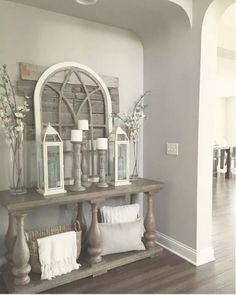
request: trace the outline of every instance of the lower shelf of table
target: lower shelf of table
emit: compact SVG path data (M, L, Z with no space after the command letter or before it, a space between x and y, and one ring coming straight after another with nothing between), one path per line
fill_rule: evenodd
M42 292L65 284L91 276L95 276L103 274L109 270L121 266L143 259L160 255L162 252L162 248L157 245L156 247L143 251L136 251L110 255L104 256L102 262L92 266L90 266L82 261L80 261L82 267L78 270L72 271L72 272L55 278L51 280L41 280L40 275L36 274L30 274L31 279L30 283L24 286L13 286L13 278L10 272L8 267L5 266L3 270L3 278L9 293L27 293L29 294Z

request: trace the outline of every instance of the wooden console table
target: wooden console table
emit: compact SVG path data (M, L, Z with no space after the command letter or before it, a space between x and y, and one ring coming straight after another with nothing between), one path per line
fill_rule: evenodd
M217 177L217 170L219 159L219 152L220 154L220 168L224 170L225 154L227 155L226 166L226 170L225 177L226 179L230 179L232 177L231 164L232 156L234 148L233 147L225 146L214 146L213 151L213 177Z
M9 224L5 239L7 264L3 267L3 278L10 293L38 293L80 279L90 276L95 276L106 272L110 269L120 266L142 259L159 255L162 251L161 247L157 246L155 242L155 220L153 210L153 193L157 192L163 187L163 183L144 179L139 179L130 185L117 187L110 187L102 189L92 187L83 192L69 192L63 195L45 198L34 190L28 191L27 194L19 196L11 196L8 191L0 191L0 204L8 210L9 220ZM83 202L88 202L91 204L92 216L92 220L90 228L87 234L87 245L88 259L83 262L83 257L78 258L82 265L80 269L64 275L57 277L50 281L46 280L40 280L40 275L30 273L29 256L29 251L24 231L24 218L34 210L42 207L78 203L78 214L77 219L80 221L83 233L87 231L83 215ZM144 242L146 249L145 251L136 251L105 256L101 257L101 241L98 223L97 214L98 206L107 199L127 195L131 195L131 202L135 202L135 195L142 192L147 198L147 212L144 223L145 227Z

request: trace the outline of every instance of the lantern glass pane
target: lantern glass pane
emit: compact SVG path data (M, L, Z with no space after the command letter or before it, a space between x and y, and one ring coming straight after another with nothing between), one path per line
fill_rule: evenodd
M127 145L125 144L118 144L118 180L126 180L126 176L127 158Z
M109 170L110 180L113 181L115 180L115 142L110 142L109 145Z
M48 146L48 187L49 189L61 187L60 176L60 147L58 146Z

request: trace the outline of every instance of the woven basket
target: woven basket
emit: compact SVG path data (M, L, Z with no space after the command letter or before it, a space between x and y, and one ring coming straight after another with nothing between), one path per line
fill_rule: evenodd
M30 254L30 259L31 271L35 273L41 273L41 267L39 259L37 239L66 232L69 231L76 231L77 249L77 259L79 258L81 250L81 245L82 233L81 229L80 224L77 220L74 224L68 224L52 226L52 227L43 228L27 232L26 231L26 236L29 248Z

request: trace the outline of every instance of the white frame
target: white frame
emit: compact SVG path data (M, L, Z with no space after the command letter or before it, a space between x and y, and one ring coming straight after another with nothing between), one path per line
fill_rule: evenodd
M63 142L59 134L54 128L50 126L49 122L49 126L55 130L55 133L47 133L47 126L43 140L41 144L41 148L43 152L41 156L43 157L42 161L43 165L43 169L41 166L41 168L43 171L43 185L44 189L41 188L39 183L38 185L38 189L37 191L45 196L66 193L66 191L64 188L64 172L63 151ZM51 188L48 187L48 147L50 147L51 146L58 146L59 148L60 171L60 185L59 187ZM53 135L58 136L58 137L60 141L54 142L49 142L45 141L47 135ZM40 166L36 168L40 169Z
M35 88L34 95L34 105L35 125L36 147L37 167L37 171L39 170L40 162L39 164L40 150L42 139L42 121L41 102L42 96L41 96L44 85L46 80L58 72L62 71L62 70L67 68L74 67L80 69L86 73L93 76L94 79L103 90L104 94L104 99L106 100L108 121L108 135L112 130L113 126L112 125L112 107L111 98L108 90L104 82L98 74L88 67L79 63L75 62L63 62L54 65L50 67L42 74L37 83ZM38 189L39 187L39 177L37 177L38 181Z
M115 141L112 142L115 143L114 151L115 163L114 162L115 168L115 179L114 181L110 181L110 184L114 186L117 186L128 185L132 183L129 181L130 155L130 144L129 140L124 141L120 141L116 140L117 139L117 135L122 134L123 134L127 137L126 133L124 132L122 128L118 127L120 130L121 128L122 133L116 132L118 133L114 133L115 136ZM121 145L126 145L127 150L126 163L126 179L124 180L119 180L118 177L118 146ZM113 135L112 133L111 135Z

